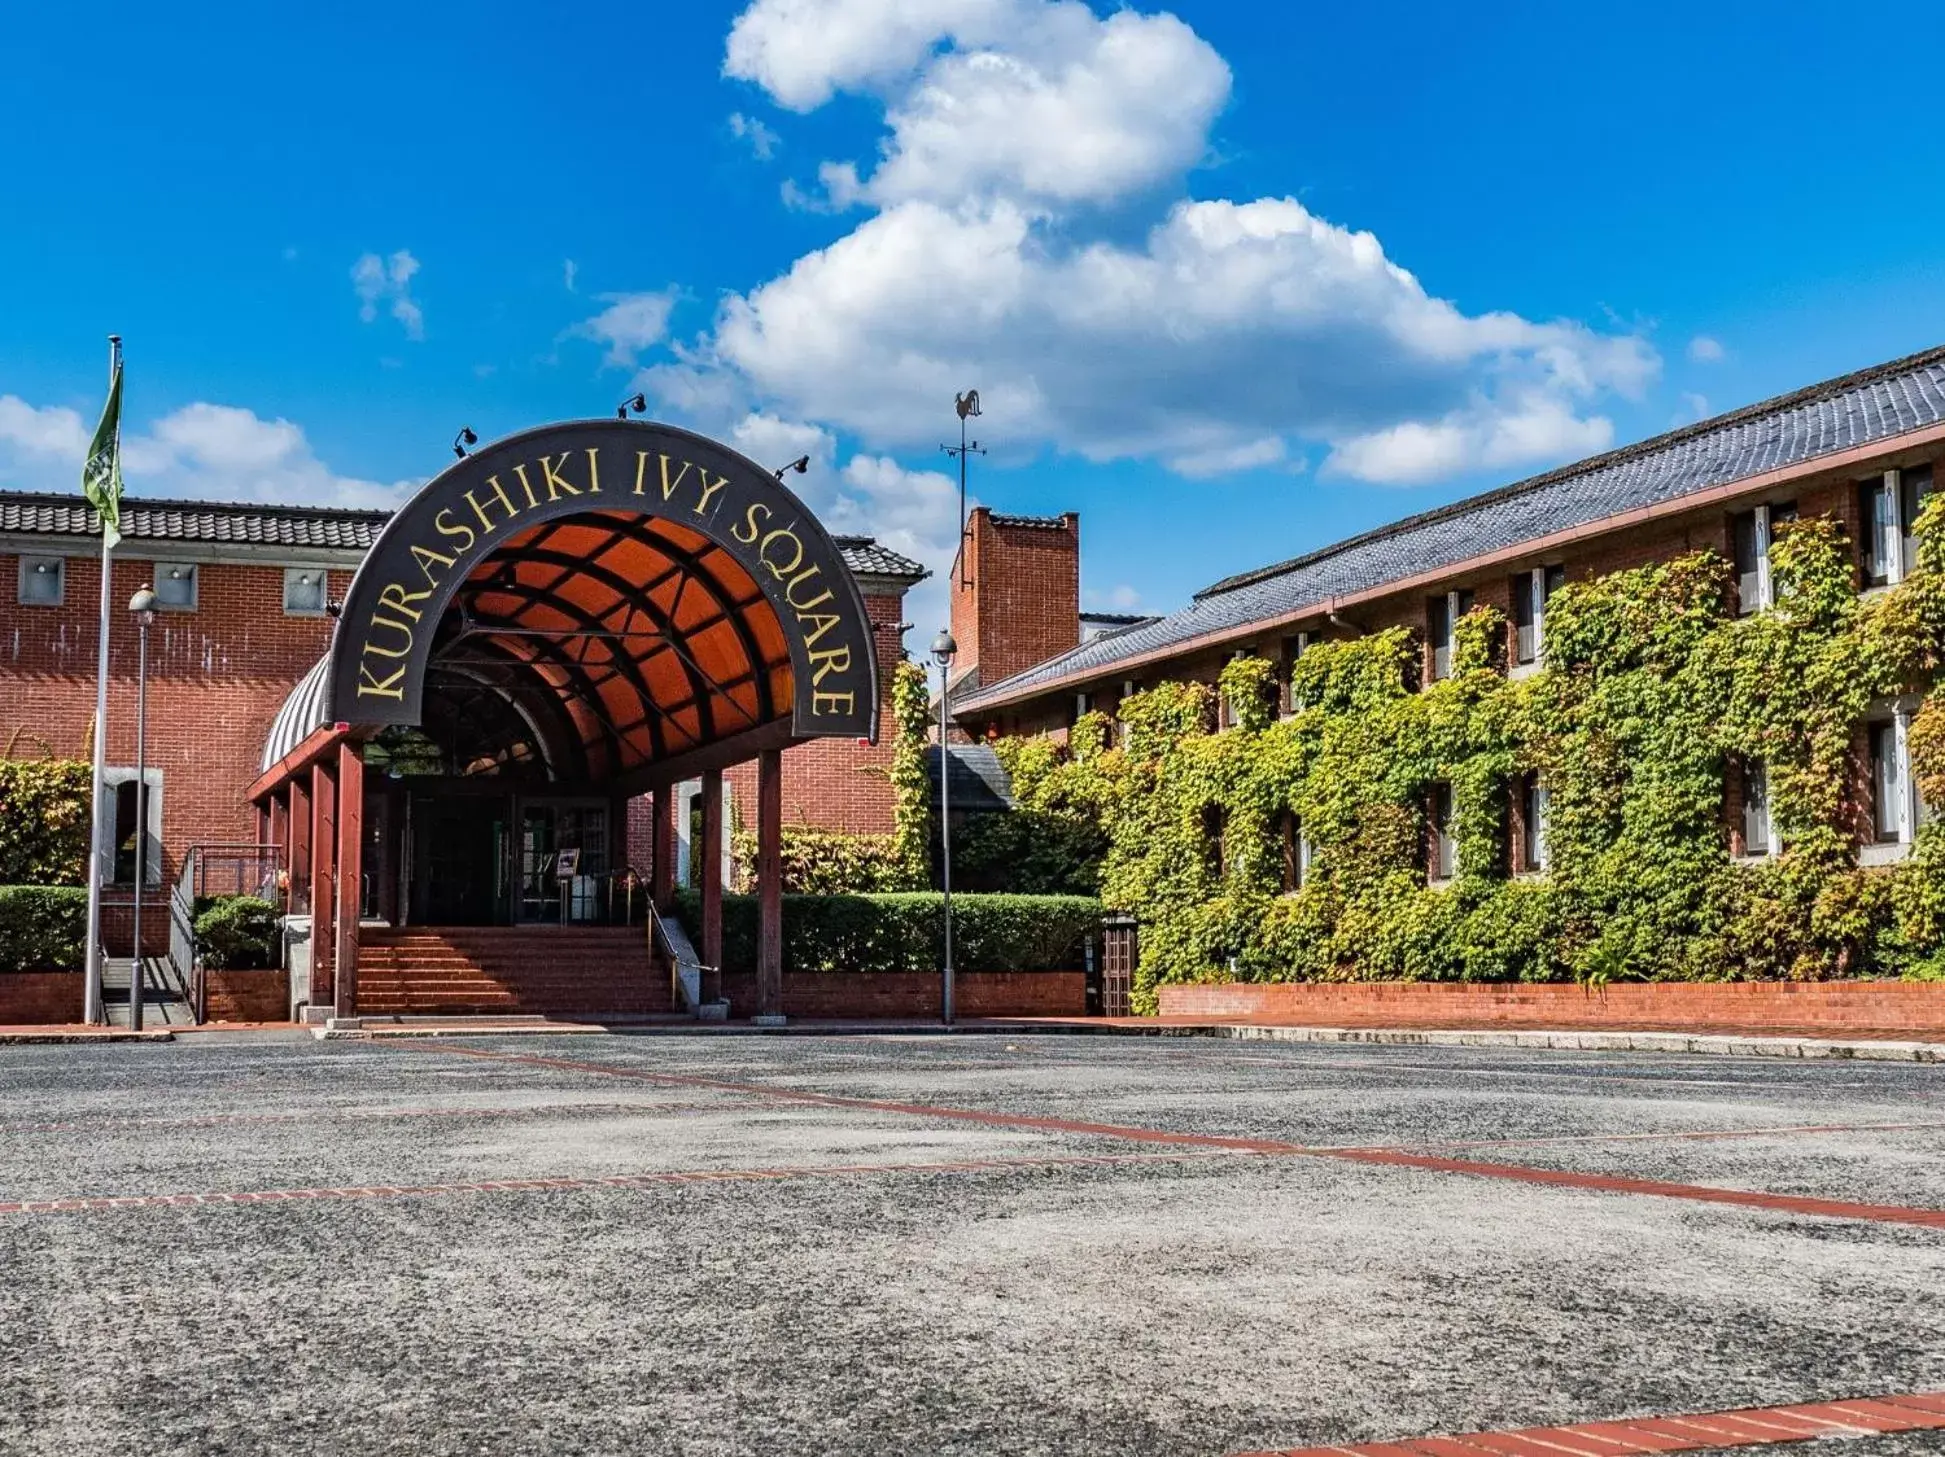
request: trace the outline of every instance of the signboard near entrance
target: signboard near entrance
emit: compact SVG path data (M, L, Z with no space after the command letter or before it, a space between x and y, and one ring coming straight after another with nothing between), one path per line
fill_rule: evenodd
M581 512L625 510L677 522L721 546L756 581L788 644L793 671L792 732L799 737L877 737L877 677L872 629L860 592L834 543L808 509L773 474L723 445L673 427L634 421L590 421L551 426L506 438L461 461L425 486L388 524L363 563L346 598L333 648L329 718L359 727L420 723L424 674L442 614L474 566L527 528Z

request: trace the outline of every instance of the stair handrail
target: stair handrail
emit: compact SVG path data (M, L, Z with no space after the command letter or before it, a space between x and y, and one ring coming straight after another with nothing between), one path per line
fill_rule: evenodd
M190 1015L193 1023L200 1024L205 1020L205 987L194 922L195 888L199 871L199 847L192 846L186 852L177 878L169 897L170 928L169 957L176 984L185 988L188 993Z
M720 972L720 968L702 964L685 932L670 923L662 914L651 894L646 901L651 954L660 951L667 959L670 967L672 1004L681 1006L692 1015L699 1015L701 1006L701 990L706 974Z

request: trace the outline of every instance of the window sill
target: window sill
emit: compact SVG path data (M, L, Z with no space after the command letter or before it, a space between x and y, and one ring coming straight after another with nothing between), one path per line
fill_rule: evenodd
M1775 857L1767 852L1733 855L1730 858L1733 865L1749 867L1759 866L1771 862Z
M1534 676L1542 670L1543 665L1539 660L1527 663L1515 663L1508 671L1508 681L1517 681Z
M1550 868L1545 866L1540 868L1523 870L1514 873L1511 879L1521 882L1542 882L1550 879Z
M1869 868L1893 865L1902 862L1910 856L1913 846L1908 842L1875 842L1859 846L1858 865Z

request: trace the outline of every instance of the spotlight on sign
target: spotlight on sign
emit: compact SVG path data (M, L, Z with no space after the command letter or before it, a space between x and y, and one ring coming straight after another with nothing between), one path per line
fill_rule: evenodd
M617 407L616 414L617 419L626 420L631 412L637 415L645 413L646 407L645 395L639 392L624 401Z
M805 455L790 463L773 471L773 475L780 481L787 472L794 471L800 474L808 473L809 457Z
M469 427L463 427L456 436L453 445L453 452L456 457L462 459L467 456L467 447L477 444L477 437L474 431Z

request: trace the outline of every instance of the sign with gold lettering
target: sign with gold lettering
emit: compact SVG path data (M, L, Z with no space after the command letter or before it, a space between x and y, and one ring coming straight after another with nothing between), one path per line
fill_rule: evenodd
M442 615L473 568L532 526L589 511L629 511L678 523L722 546L756 582L788 645L793 672L792 732L798 737L876 737L878 683L871 625L858 588L834 543L808 509L773 474L719 443L680 429L647 422L613 420L558 424L507 437L462 460L422 488L389 522L358 571L342 609L332 649L330 719L358 727L420 723L424 676Z

